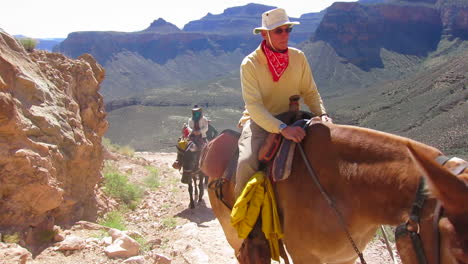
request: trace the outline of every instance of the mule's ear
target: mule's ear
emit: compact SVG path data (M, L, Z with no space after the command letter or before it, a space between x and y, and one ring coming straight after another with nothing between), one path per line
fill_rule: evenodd
M410 143L408 146L413 158L422 170L424 175L428 181L429 187L433 195L440 200L447 211L456 214L457 214L467 211L465 203L468 199L468 186L456 176L436 162L432 159L426 156L424 152L418 150L417 146Z

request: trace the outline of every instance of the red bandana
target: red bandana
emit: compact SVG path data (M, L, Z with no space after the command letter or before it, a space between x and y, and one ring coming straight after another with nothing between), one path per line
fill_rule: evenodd
M289 60L288 50L285 50L287 51L282 53L280 52L272 51L271 49L266 46L266 42L264 39L261 44L261 47L267 59L270 72L272 73L273 81L276 82L278 81L288 66Z

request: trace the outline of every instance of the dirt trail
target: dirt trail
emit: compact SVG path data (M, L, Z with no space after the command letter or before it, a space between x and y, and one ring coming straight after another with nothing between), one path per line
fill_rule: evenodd
M223 232L211 209L208 197L205 192L204 202L197 204L196 209L188 209L189 199L187 185L180 183L180 174L170 166L175 158L176 153L165 153L139 152L132 158L120 156L114 161L108 161L121 171L127 173L131 181L138 184L142 184L143 180L149 173L147 166L158 168L161 187L154 189L146 189L144 197L136 209L125 213L126 229L140 234L143 246L140 261L130 263L165 263L155 261L157 255L161 255L170 259L172 264L233 264L237 263L232 249L227 242ZM122 263L123 259L110 259L104 254L105 240L106 233L102 231L88 230L76 226L63 234L76 236L86 239L87 246L80 250L60 252L52 246L45 250L30 263L40 264L69 263ZM374 264L393 263L383 242L377 239L368 246L364 254L367 263Z

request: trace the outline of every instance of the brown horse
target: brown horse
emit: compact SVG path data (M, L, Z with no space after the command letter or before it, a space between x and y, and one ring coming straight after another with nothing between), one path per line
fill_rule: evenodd
M424 155L427 159L434 159L441 155L440 151L434 148L403 137L368 129L350 126L317 123L307 127L307 135L301 144L303 150L314 171L319 182L342 216L343 226L336 213L321 193L309 173L305 162L301 157L297 147L292 166L292 172L288 179L275 184L279 209L283 227L285 246L295 264L312 263L330 263L341 264L354 263L358 256L344 230L345 226L359 251L363 251L380 225L399 225L408 221L410 213L423 172L411 153L410 149L414 150L414 156ZM434 263L435 256L432 247L434 236L431 228L436 199L429 197L424 204L419 225L421 238L428 263ZM213 210L222 226L228 241L237 254L240 250L242 243L230 223L230 211L216 196L213 190L209 188L208 193ZM225 203L232 206L234 202L233 193L235 183L229 182L222 187ZM450 263L448 258L443 253L441 263ZM468 223L466 218L461 222L465 227ZM217 181L210 177L209 182Z

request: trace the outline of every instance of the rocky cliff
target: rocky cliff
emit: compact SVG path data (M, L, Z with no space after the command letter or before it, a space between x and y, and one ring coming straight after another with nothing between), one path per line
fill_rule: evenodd
M438 0L436 4L437 8L440 10L440 15L443 26L443 31L444 35L450 39L457 38L468 40L468 1L458 0Z
M76 59L70 59L61 54L42 51L34 51L29 53L10 35L0 32L0 233L21 233L22 242L29 245L43 238L45 230L50 230L55 225L65 225L80 219L95 220L97 209L95 189L101 178L100 170L103 162L101 139L108 126L102 97L98 91L104 78L104 69L89 55L85 54Z
M436 49L441 37L442 26L438 10L432 6L401 5L393 4L363 5L355 2L343 3L337 2L330 7L316 32L315 40L322 40L328 42L334 48L338 55L346 59L351 63L365 69L384 67L380 54L382 48L402 54L413 55L422 57Z
M153 21L147 29L143 30L143 32L150 32L165 33L169 33L180 32L181 31L178 27L171 23L166 22L164 19L160 18L157 20Z
M246 4L248 5L229 8L225 9L223 13L215 15L209 13L204 17L198 20L192 21L185 25L183 30L189 32L195 32L214 33L226 35L239 34L243 35L247 34L248 35L252 34L253 28L261 26L261 16L263 12L277 7L257 4ZM312 33L315 31L321 20L325 12L321 12L319 13L312 13L304 14L299 18L290 17L291 21L299 21L301 24L295 28L290 40L293 43L299 43L310 38Z
M411 56L425 57L431 52L436 50L441 39L446 38L450 39L459 38L463 40L468 39L468 2L453 0L420 0L416 1L396 0L388 0L383 3L372 1L346 2L336 2L329 8L317 30L313 40L318 41L322 40L328 42L334 48L338 55L344 58L349 62L365 70L384 67L381 55L382 49Z

